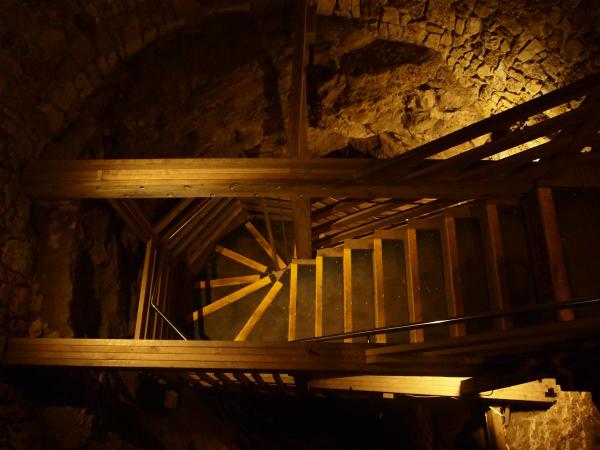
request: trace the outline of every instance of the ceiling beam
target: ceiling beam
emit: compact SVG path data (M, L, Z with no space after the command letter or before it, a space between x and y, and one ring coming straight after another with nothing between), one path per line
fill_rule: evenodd
M24 176L23 185L26 192L34 198L50 199L105 198L246 197L271 196L276 192L278 196L290 198L298 196L313 197L395 198L416 199L426 197L464 199L478 197L506 197L528 191L534 184L533 180L519 179L506 179L491 183L484 181L439 181L405 180L406 171L401 169L388 170L374 177L355 181L354 176L361 171L386 162L368 159L322 158L309 159L255 158L214 159L202 158L188 159L171 159L76 160L72 161L40 161L31 163Z

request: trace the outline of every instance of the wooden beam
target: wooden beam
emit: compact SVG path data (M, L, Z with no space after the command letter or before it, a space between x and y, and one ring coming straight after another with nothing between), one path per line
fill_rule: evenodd
M383 243L381 239L373 239L373 282L374 308L375 326L376 328L385 326L386 322L385 308L384 275ZM386 334L379 334L375 336L376 343L386 343Z
M296 330L297 326L296 322L297 318L297 304L298 282L298 265L292 262L290 265L290 295L289 299L288 320L288 341L292 341L296 339Z
M294 197L292 200L292 211L294 227L294 237L296 249L296 257L302 259L307 259L312 258L312 238L311 229L312 225L311 216L311 210L310 199Z
M202 280L195 283L195 287L199 289L205 289L210 286L212 288L238 285L251 283L259 280L261 276L257 274L255 275L249 275L243 276L214 279L206 281Z
M419 272L417 238L416 229L410 227L406 229L406 238L404 239L405 247L405 253L407 272L407 288L408 308L409 322L414 323L423 321L421 298L420 276ZM410 339L411 343L424 341L424 333L423 329L410 330Z
M151 307L149 305L150 299L150 292L152 284L152 278L154 259L154 253L155 251L153 241L154 240L150 239L147 241L140 290L134 335L134 339L141 339L145 338L146 316L147 309Z
M435 181L405 180L406 169L394 169L362 181L355 181L354 177L361 169L381 166L382 161L370 159L337 158L319 158L300 160L277 158L244 158L222 159L197 158L191 159L86 160L64 161L38 161L28 166L23 181L25 191L33 197L48 199L96 198L244 197L279 195L287 197L299 196L319 198L326 192L333 197L392 198L445 198L464 199L485 196L512 196L529 190L534 182L511 180L499 181L493 184L481 181Z
M373 167L363 170L356 178L362 178L370 176L386 168L397 166L401 164L408 165L416 160L423 160L446 150L492 132L509 130L512 125L523 120L569 101L583 96L598 86L600 82L600 75L595 74L559 89L480 121L435 140L408 151L390 161L380 168Z
M284 261L280 258L275 249L274 250L267 241L251 222L246 222L245 225L246 228L251 234L264 251L273 259L275 265L279 267L285 267L286 265Z
M487 243L486 247L489 261L488 270L490 281L490 296L492 300L492 306L494 311L501 311L510 309L509 299L509 295L505 265L504 249L502 239L498 209L496 205L491 203L486 203L485 208L485 215L483 218L483 230ZM507 317L494 320L495 327L500 330L505 330L512 327L511 319Z
M235 302L256 291L266 286L272 282L269 276L266 276L257 281L217 300L202 308L202 312L203 316L210 314L230 304ZM192 321L195 313L196 315L198 311L195 312L187 316L188 321Z
M562 242L554 202L552 191L550 188L537 188L537 196L542 222L547 254L555 300L556 302L566 301L572 298L572 296ZM558 310L558 318L562 321L574 320L574 312L569 309Z
M218 253L227 258L258 271L258 272L263 273L267 271L267 266L227 248L217 245L215 248L215 252Z
M246 340L268 308L272 303L283 286L282 282L276 281L264 297L256 309L252 314L246 323L234 339L236 341L241 341Z
M316 256L315 279L315 336L318 337L323 335L323 297L324 265L323 256Z
M306 75L305 71L308 60L308 47L307 32L309 9L308 4L308 0L296 0L294 43L294 51L292 67L292 76L289 105L289 124L288 143L293 158L306 158L310 157L307 148L307 114Z
M348 248L344 248L343 253L343 297L344 301L343 305L344 319L344 331L345 333L353 331L352 314L352 249ZM344 339L344 342L352 342L352 338Z
M442 231L443 237L444 270L448 313L450 317L458 317L464 315L464 303L462 293L461 282L460 265L458 251L458 243L456 233L456 222L454 217L444 217L444 226ZM460 324L455 324L450 326L450 335L453 337L466 335L466 328L464 323Z

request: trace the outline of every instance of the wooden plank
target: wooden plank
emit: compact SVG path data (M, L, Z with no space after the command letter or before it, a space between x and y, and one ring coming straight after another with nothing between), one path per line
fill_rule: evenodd
M497 205L490 203L486 203L485 208L485 216L482 223L484 235L486 237L489 260L490 294L494 311L500 311L510 309L509 298L505 265L504 251ZM494 326L500 330L505 330L512 327L512 323L509 317L505 317L494 320Z
M266 202L262 199L263 212L265 225L266 225L267 233L271 250L271 257L275 264L275 270L278 270L284 267L279 265L276 250L275 242L271 226L271 223Z
M246 340L260 319L261 319L268 308L272 303L283 286L282 282L276 281L264 297L256 309L252 314L246 323L234 339L236 341L241 341Z
M323 389L346 390L369 392L385 392L401 394L452 397L461 397L461 383L471 378L459 377L409 376L363 375L331 378L311 379L308 386L312 389ZM490 401L505 401L532 402L550 404L556 402L556 397L549 397L545 394L551 389L556 392L561 391L554 379L545 379L497 389L491 391L479 392L474 396Z
M261 273L266 272L267 266L257 262L251 259L232 250L223 247L219 245L215 246L215 252L220 254L225 257L233 260L241 264L256 270Z
M143 331L145 327L146 311L148 307L152 276L153 255L154 253L153 242L151 239L147 241L142 275L136 320L134 335L135 340L144 338Z
M537 188L537 196L540 213L542 220L543 229L554 294L556 302L566 301L572 298L571 290L561 237L551 188ZM569 309L564 309L557 312L559 320L564 321L574 320L574 312Z
M456 221L454 217L445 217L443 231L443 246L444 266L447 306L450 317L458 317L464 315L464 303L462 294L460 268L456 230ZM463 322L462 324L455 324L450 326L450 336L454 337L466 335L466 327Z
M310 199L302 197L303 198L294 197L292 200L292 212L294 227L294 237L296 252L296 257L302 259L307 259L312 258L312 233L311 208Z
M384 268L382 239L373 239L373 277L374 285L373 289L374 299L375 327L382 327L386 325L385 308L385 302L384 283L383 272ZM386 334L379 334L375 336L375 343L387 343Z
M276 249L272 249L271 246L262 235L251 222L246 222L245 225L246 228L251 234L264 251L271 257L275 254L274 262L276 266L282 267L286 266L285 262L280 258L276 251Z
M222 287L229 286L252 283L260 279L260 275L257 274L253 275L249 275L216 279L206 281L202 280L195 283L195 287L199 289L205 289L210 286L212 288Z
M365 181L355 182L354 177L361 168L379 166L386 161L348 158L318 158L302 160L293 160L281 158L187 159L176 159L37 161L28 167L24 176L24 188L31 196L39 198L141 198L242 197L269 196L276 190L279 195L289 197L302 195L307 198L319 198L326 192L335 197L388 198L420 198L427 197L465 199L484 195L505 196L526 192L531 186L531 182L521 181L490 182L474 181L449 182L405 180L406 169L394 170Z
M373 289L374 301L374 313L375 327L382 327L386 325L385 303L384 280L384 275L383 244L381 239L373 239L373 279L374 285ZM375 336L375 342L380 343L387 343L386 335L380 334Z
M315 288L315 336L318 337L323 335L323 281L324 277L323 266L323 256L316 256L316 266L315 275L316 279Z
M265 276L259 280L249 285L237 290L230 294L217 300L202 308L202 312L203 316L210 314L226 306L243 298L251 293L264 287L271 283L271 280L269 276ZM188 321L193 320L193 314L197 314L198 311L195 312L187 316Z
M290 263L290 294L289 301L288 324L288 341L292 341L296 339L296 333L297 305L298 281L298 265L294 263Z
M420 278L418 260L418 253L416 229L408 227L406 231L406 238L404 239L407 273L407 292L409 321L412 323L423 321L421 298L420 291ZM424 332L422 329L410 330L410 343L421 342L424 340Z
M341 212L345 212L352 209L357 207L362 204L365 203L365 199L360 200L354 199L346 199L327 205L312 212L311 216L313 222L317 222L335 215Z
M353 327L352 322L352 250L349 248L344 248L343 253L343 280L344 302L344 333L351 332ZM352 338L344 339L344 342L352 342Z

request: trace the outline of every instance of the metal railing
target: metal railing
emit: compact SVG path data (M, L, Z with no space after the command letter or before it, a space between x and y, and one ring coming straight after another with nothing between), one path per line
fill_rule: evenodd
M600 305L600 298L590 297L564 302L547 303L501 311L457 317L433 321L426 321L394 326L389 326L351 332L332 334L324 336L301 339L292 342L322 342L361 337L369 337L374 335L395 333L413 330L437 327L470 322L480 320L493 319L514 316L529 313L549 311L573 308L578 308L596 305Z

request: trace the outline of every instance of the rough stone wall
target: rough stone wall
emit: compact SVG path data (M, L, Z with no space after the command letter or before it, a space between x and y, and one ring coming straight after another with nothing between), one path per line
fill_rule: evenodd
M509 423L506 427L506 435L507 449L512 450L591 450L600 449L600 414L592 401L591 393L569 392L561 392L556 403L546 411L537 411L515 412L511 414Z

